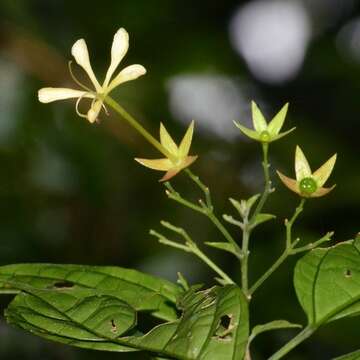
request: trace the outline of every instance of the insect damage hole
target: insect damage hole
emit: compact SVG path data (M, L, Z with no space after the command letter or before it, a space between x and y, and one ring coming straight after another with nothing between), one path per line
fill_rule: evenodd
M112 318L110 322L111 324L111 331L114 333L118 332L117 331L117 327L115 322Z
M217 339L226 340L231 340L232 336L232 331L234 327L233 324L233 316L232 314L226 315L228 314L221 316L218 325L214 334L214 335Z
M57 289L68 289L73 287L74 285L74 283L69 281L58 281L53 284L53 287Z
M352 277L352 273L350 269L346 269L344 272L344 276L347 278L348 278Z

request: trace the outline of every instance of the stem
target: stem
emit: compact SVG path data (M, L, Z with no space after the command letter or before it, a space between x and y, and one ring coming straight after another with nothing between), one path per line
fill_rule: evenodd
M297 242L296 240L292 242L292 227L294 223L300 214L303 210L305 200L306 199L302 198L298 207L296 208L294 213L290 220L285 220L286 234L286 246L284 251L271 267L260 277L250 289L249 294L253 294L257 288L261 286L272 274L286 259L290 255L300 252L293 249Z
M289 221L287 220L285 220L286 232L286 248L290 248L291 247L292 237L292 227L294 223L302 211L305 203L306 198L301 198L300 204L298 206L295 210L295 211L292 217Z
M109 96L103 97L103 101L107 104L114 110L123 118L136 130L151 144L164 155L171 160L176 160L172 154L157 140L131 115L118 103Z
M174 242L170 240L163 235L153 230L150 231L150 235L157 237L160 243L182 250L186 252L190 252L197 256L224 280L227 284L234 284L234 281L217 265L204 253L200 250L198 246L183 228L175 226L170 223L165 221L161 221L161 225L170 230L180 235L185 241L185 245Z
M251 224L255 221L256 217L261 211L268 197L272 190L271 187L271 182L269 172L269 168L270 166L268 160L268 150L269 144L267 143L262 143L263 157L262 165L263 169L265 184L264 190L260 199L250 220L250 224Z
M249 297L248 290L248 264L249 250L248 250L250 235L248 220L246 217L244 220L244 225L242 241L242 249L243 257L241 263L241 269L242 285L242 289L246 297Z
M271 360L277 360L283 357L302 342L312 335L316 330L318 328L314 328L308 325L307 327L286 344L279 350L268 359Z

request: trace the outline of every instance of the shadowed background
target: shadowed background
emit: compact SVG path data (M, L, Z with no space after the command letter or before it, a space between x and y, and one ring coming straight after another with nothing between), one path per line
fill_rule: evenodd
M139 166L132 158L159 156L132 128L116 116L101 115L101 124L92 125L76 115L72 101L43 105L37 101L36 91L42 86L73 86L67 68L72 43L83 36L87 41L94 70L102 79L110 60L110 48L113 35L121 25L130 33L130 51L121 65L140 63L148 69L146 76L117 88L113 95L127 110L138 118L151 133L157 136L160 120L179 141L191 119L197 120L192 152L200 156L192 168L212 190L217 214L233 213L228 198L246 198L262 189L261 150L259 145L245 139L233 125L233 119L250 126L250 100L255 99L269 119L289 100L290 106L285 128L298 127L295 133L270 146L270 160L273 166L292 176L295 145L300 144L315 169L337 151L339 158L329 184L337 182L337 189L326 197L309 202L295 229L295 235L301 234L303 243L314 241L330 230L335 230L335 241L347 240L359 231L360 177L359 137L360 125L360 23L359 2L355 0L277 0L235 1L201 0L195 1L137 0L101 1L2 0L0 6L0 263L35 262L78 263L131 267L173 280L179 270L192 282L212 283L213 273L191 256L161 246L148 233L150 228L160 229L159 220L164 219L186 228L198 242L222 240L213 226L200 216L168 200L159 181L161 174ZM99 353L61 346L25 334L6 325L1 314L0 323L0 359L145 359L144 355ZM265 210L277 214L276 220L255 231L251 242L250 281L256 280L280 253L284 246L283 218L290 216L298 202L297 197L288 191L274 178L276 190ZM305 323L305 317L296 299L292 284L292 271L296 257L288 260L256 294L252 303L252 325L283 318L293 322ZM359 347L358 317L327 325L289 355L288 359L328 359ZM253 342L253 359L265 359L297 332L277 331L260 336ZM239 278L239 266L235 260L215 250L208 251L235 278ZM171 181L183 194L195 199L200 195L183 174ZM0 303L2 310L11 299L1 296ZM230 228L238 240L237 228Z

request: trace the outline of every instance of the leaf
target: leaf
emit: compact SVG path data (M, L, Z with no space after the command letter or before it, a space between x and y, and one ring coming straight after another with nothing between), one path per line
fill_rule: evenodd
M273 219L277 217L276 216L271 214L263 213L261 213L257 215L256 216L252 224L251 223L252 229L260 224Z
M294 324L289 322L285 320L276 320L265 324L257 325L254 327L249 338L249 343L257 336L262 333L265 332L279 329L290 328L302 328L302 325L298 324Z
M225 242L205 242L206 245L229 252L233 254L238 257L239 255L233 244Z
M145 350L162 356L187 360L213 360L230 358L236 360L242 360L245 352L248 334L248 307L247 302L239 287L232 285L222 287L216 287L202 291L191 289L185 293L178 305L183 314L179 320L159 325L143 336L138 333L125 336L116 336L112 333L113 325L111 321L114 317L118 322L123 317L128 320L120 331L134 332L130 312L124 311L123 302L105 295L95 299L86 297L86 291L82 294L86 298L78 298L68 289L63 291L26 289L24 293L17 295L6 311L8 321L42 337L76 346L113 351ZM104 298L105 302L120 302L119 314L114 307L110 312L100 306L93 306L83 307L82 303L99 305Z
M356 240L344 242L328 248L318 248L310 252L299 260L295 268L294 283L298 299L307 316L310 325L318 326L324 323L347 316L354 316L360 314L360 239L358 236Z
M334 358L333 360L359 360L360 358L360 350L357 350L357 351Z
M248 211L249 209L249 213L250 211L253 205L254 205L261 195L262 194L256 194L250 197L250 198L246 200Z
M0 293L15 293L23 289L24 285L32 287L36 289L58 289L63 288L76 291L80 288L92 289L97 291L93 294L113 296L125 302L138 311L143 310L149 311L154 316L166 320L173 320L177 319L177 315L175 305L176 299L182 291L180 287L168 281L134 270L117 267L108 267L73 265L41 264L14 264L0 267Z

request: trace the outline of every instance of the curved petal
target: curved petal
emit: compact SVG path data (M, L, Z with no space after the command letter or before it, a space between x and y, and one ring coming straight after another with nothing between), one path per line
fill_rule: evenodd
M163 171L167 171L173 167L174 166L170 160L166 158L158 159L149 159L135 158L136 161L142 165L151 169L156 170Z
M103 105L103 103L101 100L98 100L94 101L89 110L86 117L90 123L94 123L97 119Z
M162 146L173 155L178 156L178 148L176 144L170 135L167 131L165 127L161 122L160 125L160 141Z
M279 134L282 127L284 123L288 108L289 103L286 103L281 109L274 117L270 122L267 128L267 129L271 136L275 136Z
M334 154L330 159L325 162L322 166L313 173L313 177L316 181L318 186L321 187L323 186L329 177L334 167L336 161L337 155L338 154Z
M333 187L327 188L322 187L318 189L317 188L317 192L316 190L315 192L311 194L311 197L319 197L323 196L327 194L331 191L337 186L335 185L331 186Z
M106 75L103 86L105 88L107 87L114 72L127 52L129 45L129 36L124 28L120 28L116 33L113 40L111 51L111 62Z
M110 83L107 89L107 93L111 91L116 87L121 84L128 81L134 80L143 75L146 74L146 70L143 66L138 64L134 64L127 67L122 70Z
M189 126L179 146L179 156L181 157L185 157L188 155L190 148L192 140L194 127L194 121L192 121Z
M196 155L192 156L187 156L182 163L180 167L182 169L183 169L189 166L194 162L197 160L198 156Z
M94 86L97 92L101 92L102 88L99 83L92 69L90 62L88 50L86 43L84 39L80 39L76 41L72 47L71 52L76 61L78 65L82 67L88 75Z
M162 182L170 180L170 179L179 173L181 169L179 168L173 168L166 172L166 174L158 181Z
M38 91L38 98L40 102L45 103L49 103L54 101L67 99L72 98L78 98L82 97L93 98L93 95L84 91L77 90L68 88L58 88L46 87L48 88L43 88Z
M311 169L305 156L303 152L299 146L296 147L295 158L295 166L296 180L299 181L303 179L304 178L312 176Z
M279 171L276 171L278 176L285 186L289 188L292 191L300 195L301 195L300 190L299 192L298 184L296 180L288 177L283 174Z
M237 122L235 121L233 121L233 122L238 129L246 136L254 140L259 141L260 141L260 137L257 131L252 130L247 128L248 127L243 126Z

